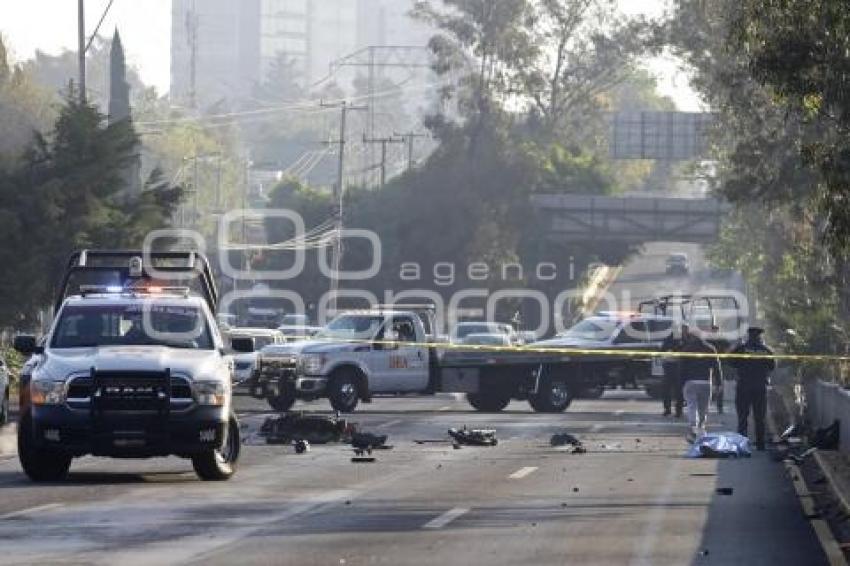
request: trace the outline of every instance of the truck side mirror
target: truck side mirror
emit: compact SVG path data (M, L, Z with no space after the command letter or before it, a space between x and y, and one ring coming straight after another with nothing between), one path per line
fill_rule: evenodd
M13 347L15 350L24 355L40 354L44 351L43 347L38 345L36 337L31 335L19 335L14 338Z
M231 339L231 347L233 351L241 353L252 353L256 350L255 341L253 337L235 337Z

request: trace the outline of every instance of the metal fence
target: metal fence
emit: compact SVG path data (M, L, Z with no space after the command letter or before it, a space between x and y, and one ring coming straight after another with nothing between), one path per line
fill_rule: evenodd
M806 399L805 414L806 418L813 429L829 426L836 420L840 420L840 449L845 452L850 452L850 391L835 383L829 383L818 380L811 380L805 386L805 395Z

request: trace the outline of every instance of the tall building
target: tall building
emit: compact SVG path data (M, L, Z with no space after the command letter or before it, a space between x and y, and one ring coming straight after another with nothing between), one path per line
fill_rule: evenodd
M171 89L172 100L181 105L203 109L249 96L253 86L260 78L260 0L172 0Z
M262 80L274 60L282 53L294 63L297 81L308 87L327 76L333 61L369 45L425 45L430 34L426 27L408 16L414 0L172 0L172 35L171 96L176 103L204 109L221 102L229 103L250 97L255 85Z

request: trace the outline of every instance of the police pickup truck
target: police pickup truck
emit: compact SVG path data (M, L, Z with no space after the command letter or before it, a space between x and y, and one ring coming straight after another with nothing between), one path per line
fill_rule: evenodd
M240 452L239 428L231 403L232 359L227 355L214 319L217 295L207 259L195 252L165 252L83 251L72 254L62 283L52 323L45 337L17 336L14 348L31 357L21 374L18 452L23 471L34 481L53 481L66 476L73 458L88 455L127 458L142 458L174 455L190 459L200 479L225 480L233 475Z
M352 412L360 401L369 402L373 395L428 394L439 392L466 393L471 406L481 411L501 411L513 399L527 399L535 410L550 412L566 410L572 397L566 381L542 377L540 357L532 350L525 352L508 349L467 346L448 347L432 340L425 327L435 328L432 307L404 305L374 307L369 310L343 312L308 340L266 347L259 353L255 395L267 398L274 410L287 410L299 399L328 398L333 408L341 412Z

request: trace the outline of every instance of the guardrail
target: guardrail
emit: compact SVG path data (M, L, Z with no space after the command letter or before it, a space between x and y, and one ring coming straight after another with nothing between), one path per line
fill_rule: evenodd
M850 452L850 390L845 389L839 384L824 382L820 380L812 380L805 385L806 404L805 416L813 429L825 427L830 425L836 420L840 420L840 451Z

